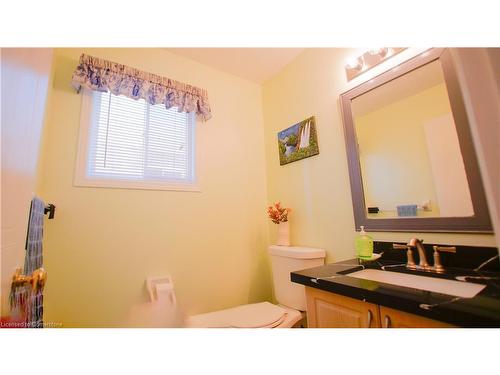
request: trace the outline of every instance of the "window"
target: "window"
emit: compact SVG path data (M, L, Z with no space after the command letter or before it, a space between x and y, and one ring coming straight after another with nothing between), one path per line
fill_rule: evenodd
M181 113L175 108L167 109L162 105L151 105L142 99L138 100L112 94L88 90L84 94L82 109L82 120L80 134L80 141L75 182L79 186L92 186L176 190L197 190L195 183L194 156L194 133L195 125L194 114Z

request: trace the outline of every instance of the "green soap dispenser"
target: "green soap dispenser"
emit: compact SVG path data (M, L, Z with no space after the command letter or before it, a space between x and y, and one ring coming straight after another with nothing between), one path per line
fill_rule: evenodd
M364 226L360 226L361 230L359 236L355 240L355 245L357 257L361 259L371 259L373 254L373 241L372 237L367 234L364 230Z

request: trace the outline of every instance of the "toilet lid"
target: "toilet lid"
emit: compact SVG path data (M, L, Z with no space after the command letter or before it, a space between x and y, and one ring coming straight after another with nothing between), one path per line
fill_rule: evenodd
M286 317L287 311L283 308L267 302L250 304L239 306L233 308L192 316L189 320L189 326L194 327L214 327L222 328L226 327L241 328L271 328L276 326L283 322Z
M236 307L228 316L230 327L245 328L274 327L282 322L285 317L286 311L282 308L268 302L261 302L263 303L250 304Z

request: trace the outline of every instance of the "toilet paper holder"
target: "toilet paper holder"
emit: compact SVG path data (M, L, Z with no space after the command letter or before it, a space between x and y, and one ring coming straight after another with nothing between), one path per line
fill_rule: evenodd
M177 306L177 302L175 294L173 282L171 276L167 275L168 276L154 277L147 277L146 284L150 298L150 302L156 302L161 300L165 300L173 306Z

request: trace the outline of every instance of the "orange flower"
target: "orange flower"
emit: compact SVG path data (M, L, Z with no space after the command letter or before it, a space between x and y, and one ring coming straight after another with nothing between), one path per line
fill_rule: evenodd
M269 218L275 223L278 224L281 222L287 222L288 220L288 215L291 211L291 209L289 208L285 208L281 207L281 203L280 202L276 202L273 206L269 206L267 210Z

